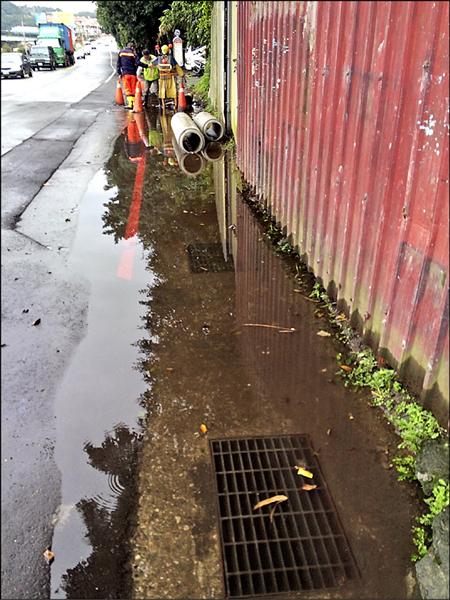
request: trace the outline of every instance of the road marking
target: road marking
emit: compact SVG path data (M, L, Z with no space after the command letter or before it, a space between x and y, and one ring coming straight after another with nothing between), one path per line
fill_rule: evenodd
M112 71L110 75L105 81L104 83L108 83L114 75L115 73L115 68L113 67L112 60L112 53L111 49L109 50L110 54L110 63Z

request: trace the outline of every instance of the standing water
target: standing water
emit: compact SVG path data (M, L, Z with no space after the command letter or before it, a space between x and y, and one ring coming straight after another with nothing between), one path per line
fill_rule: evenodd
M53 545L52 598L223 598L225 593L216 497L209 446L209 439L306 434L311 438L362 577L339 590L338 598L410 597L409 536L412 503L398 487L387 457L396 441L360 395L345 389L336 374L335 354L342 349L334 339L316 335L328 327L324 317L292 276L293 265L275 253L262 229L236 190L236 171L229 156L222 157L216 143L200 155L183 155L171 139L170 116L128 113L124 129L105 168L96 175L81 206L78 234L71 257L71 267L84 276L91 287L87 331L58 394L56 459L62 474L62 503L57 515Z

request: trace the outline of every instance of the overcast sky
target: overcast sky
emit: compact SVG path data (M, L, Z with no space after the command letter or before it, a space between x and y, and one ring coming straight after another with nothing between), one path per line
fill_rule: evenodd
M51 0L29 1L18 1L12 0L12 3L16 5L22 6L26 5L31 7L34 6L46 6L46 7L58 9L64 12L70 12L74 13L84 11L96 12L96 5L92 2L87 0L73 1L57 1Z

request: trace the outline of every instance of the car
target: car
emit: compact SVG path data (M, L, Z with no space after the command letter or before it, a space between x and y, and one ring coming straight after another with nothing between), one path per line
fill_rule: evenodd
M76 48L74 55L76 60L77 59L85 59L86 57L85 49L83 48L79 48L77 50Z
M51 70L56 70L57 66L57 61L55 52L51 46L37 45L31 47L30 52L30 63L33 70L38 70L38 71L42 68L47 68Z
M30 78L33 75L31 65L29 59L25 54L17 52L3 52L1 55L1 78L17 77L24 78L27 73Z

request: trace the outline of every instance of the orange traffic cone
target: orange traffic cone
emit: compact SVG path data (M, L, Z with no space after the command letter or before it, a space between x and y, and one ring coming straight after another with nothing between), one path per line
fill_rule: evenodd
M115 97L115 103L118 105L124 105L124 101L123 94L121 86L121 79L119 78L117 82Z
M179 87L178 100L178 111L185 111L187 107L187 103L186 101L184 85L183 81L182 80Z
M136 86L135 97L133 112L138 113L143 112L142 98L142 94L140 82L138 81Z

